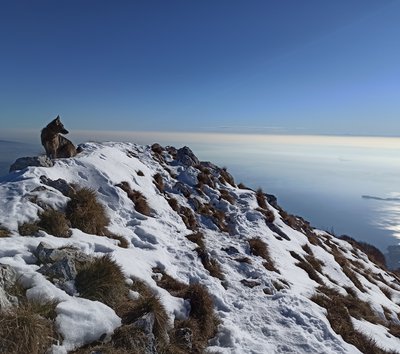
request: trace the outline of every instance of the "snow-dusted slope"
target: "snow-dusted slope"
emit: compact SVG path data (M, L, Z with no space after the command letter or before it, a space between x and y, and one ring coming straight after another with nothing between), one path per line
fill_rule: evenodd
M53 168L33 167L12 173L0 179L0 225L11 231L11 237L0 238L0 263L10 265L17 270L30 298L58 299L56 325L64 340L52 349L60 353L74 349L98 339L104 333L110 334L121 325L121 320L112 309L102 303L81 298L78 293L69 294L52 283L39 272L33 252L41 241L55 247L72 244L88 255L110 254L122 268L127 278L139 278L146 282L161 299L167 310L172 325L174 318L186 318L188 311L188 303L158 286L156 268L184 283L200 283L206 286L212 296L220 322L217 335L209 341L208 351L218 353L360 353L358 349L344 340L334 329L327 316L327 310L319 305L329 289L335 289L339 294L368 303L379 321L368 322L368 315L350 315L355 330L374 340L378 347L389 352L400 352L400 339L389 332L389 327L399 325L400 284L398 279L370 261L366 255L349 243L321 231L311 229L308 224L267 203L266 208L260 208L256 192L228 183L229 177L226 171L206 162L197 166L183 150L176 159L176 149L154 149L129 143L110 143L88 143L82 146L83 150L76 158L56 160ZM98 199L105 207L110 219L109 231L123 237L129 244L128 248L120 248L116 239L88 234L73 228L71 238L59 238L41 231L36 236L19 236L18 225L37 219L43 202L57 209L64 209L69 198L56 189L43 184L41 175L55 181L60 178L71 184L96 189ZM185 237L198 231L203 232L206 252L206 257L218 265L222 273L219 277L212 277L195 250L197 245ZM146 197L152 215L146 216L136 211L126 193L116 185L126 181L131 189L139 191ZM179 212L174 211L170 204L171 199L175 199L180 206L189 208L195 216L197 224L188 229ZM252 239L262 240L268 247L269 257L268 261L250 247ZM164 185L158 189L152 177L158 173ZM320 301L313 302L310 298L320 295Z

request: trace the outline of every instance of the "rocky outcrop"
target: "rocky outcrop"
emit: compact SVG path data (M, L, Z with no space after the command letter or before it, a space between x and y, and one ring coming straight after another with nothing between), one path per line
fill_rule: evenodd
M194 154L190 148L186 146L184 146L184 147L177 150L176 160L183 165L188 167L191 166L196 166L200 164L199 160Z
M10 167L9 172L20 170L24 169L30 166L43 167L51 167L54 165L52 160L45 155L40 155L42 156L28 157L22 157L17 159Z
M73 295L75 291L73 284L73 282L77 275L76 264L86 262L91 259L89 256L72 247L53 248L42 242L38 246L35 253L39 261L42 265L39 272L45 275L56 285L71 295Z

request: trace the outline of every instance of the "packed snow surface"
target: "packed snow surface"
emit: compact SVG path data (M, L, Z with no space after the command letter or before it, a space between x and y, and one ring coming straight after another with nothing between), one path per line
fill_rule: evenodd
M0 238L0 263L11 265L19 274L30 298L58 300L56 325L64 340L52 349L54 353L66 352L98 339L105 334L109 336L121 324L121 320L112 309L102 303L81 298L76 294L69 295L40 274L32 253L41 241L55 248L72 244L85 254L96 256L110 254L122 268L126 278L138 278L146 282L161 299L168 312L171 324L175 318L186 318L189 305L182 299L173 296L155 284L153 267L157 267L184 283L201 283L207 287L213 298L217 314L221 321L216 337L209 341L208 351L212 353L322 353L329 354L361 352L334 332L326 316L326 310L310 300L320 285L298 266L293 254L305 256L305 244L323 264L319 275L324 284L344 294L344 287L351 288L364 301L368 302L384 319L384 309L394 315L400 313L400 292L392 289L392 299L386 297L381 288L360 275L356 275L367 292L361 292L343 271L327 247L321 247L311 243L305 234L290 227L282 219L277 209L268 204L275 217L273 225L266 223L263 214L259 212L255 192L218 181L214 188L205 185L201 194L196 191L198 169L175 161L166 151L156 156L150 147L127 143L84 143L83 151L74 158L56 160L53 168L29 167L0 178L0 224L13 232L11 237ZM55 181L60 178L71 184L95 189L100 202L105 206L110 219L110 231L125 238L129 244L128 248L120 248L116 239L88 234L73 228L71 238L59 238L41 231L37 236L19 236L18 225L38 219L41 202L59 209L64 208L68 200L61 192L40 182L41 175ZM224 275L224 280L213 277L203 266L195 251L196 245L185 237L194 232L188 229L182 219L167 202L167 195L172 196L182 205L193 208L193 201L210 204L227 214L229 232L221 231L209 218L196 214L210 256L218 262ZM393 277L370 261L362 252L354 250L350 244L321 231L315 231L318 236L341 250L348 258L358 262L390 283L396 281ZM378 347L400 353L400 339L390 334L385 327L353 318L355 328L377 342ZM132 202L121 188L115 186L126 180L132 189L140 191L146 198L151 209L151 216L142 215L133 209ZM264 258L250 254L248 239L259 238L268 245L270 256L278 271L268 270L263 266ZM164 191L159 191L152 177L159 172L164 180ZM177 187L177 183L185 186L193 197L190 202ZM219 197L222 189L235 199L233 204Z

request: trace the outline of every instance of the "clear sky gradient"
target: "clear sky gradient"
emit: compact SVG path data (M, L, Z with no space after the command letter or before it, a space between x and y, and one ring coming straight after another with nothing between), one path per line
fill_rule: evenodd
M69 130L166 131L295 134L340 134L400 136L400 0L338 0L332 1L310 0L249 0L156 1L28 0L0 1L0 117L1 121L0 138L6 138L9 130L40 129L59 113Z

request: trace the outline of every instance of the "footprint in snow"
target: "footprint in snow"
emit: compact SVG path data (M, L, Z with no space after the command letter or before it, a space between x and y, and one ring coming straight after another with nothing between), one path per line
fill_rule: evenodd
M130 220L126 223L127 228L128 227L134 227L141 224L140 220L139 220L135 218L134 218ZM125 219L126 219L130 216L126 216Z
M101 244L99 244L95 243L94 246L94 252L105 253L109 253L113 252L113 249L110 248Z
M246 213L246 217L248 221L253 222L254 222L260 219L261 217L260 213L256 212L254 212L250 211Z
M146 243L138 239L134 238L132 238L131 241L132 245L137 248L145 249L150 250L156 250L156 247L148 243Z
M87 181L88 181L88 177L82 172L78 172L79 177Z
M143 241L146 242L153 244L153 245L158 244L158 242L155 236L147 232L143 229L141 227L137 227L135 230L136 235Z
M88 168L84 165L85 164L80 161L76 159L74 161L76 165L86 168Z

